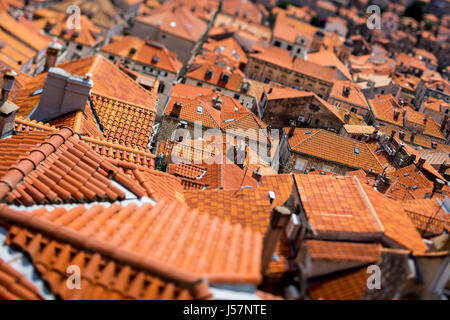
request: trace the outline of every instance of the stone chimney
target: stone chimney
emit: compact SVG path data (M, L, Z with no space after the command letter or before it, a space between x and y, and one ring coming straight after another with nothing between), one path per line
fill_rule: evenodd
M391 133L390 137L390 141L393 141L395 136L396 132L394 129Z
M46 59L45 63L44 72L48 72L50 68L54 67L56 66L58 57L62 50L62 45L56 42L56 36L48 47L46 53Z
M296 127L295 121L291 121L290 124L289 132L288 133L288 137L290 138L294 135Z
M35 110L30 116L30 119L38 121L48 121L76 111L84 111L91 89L93 86L93 82L90 78L91 74L86 74L85 77L71 74L62 69L53 67L49 69L39 104Z
M176 101L173 106L172 110L170 114L170 116L177 118L179 118L183 104L182 106L182 102L180 102Z
M263 275L266 275L268 271L268 267L276 248L277 244L290 220L291 214L290 210L287 207L278 206L273 208L270 219L270 223L264 237L263 244L262 260L261 271Z
M8 97L11 90L12 90L17 73L13 71L9 71L3 75L2 84L1 88L2 88L1 94L0 105L0 138L8 136L14 129L15 117L19 107L10 101L8 101Z

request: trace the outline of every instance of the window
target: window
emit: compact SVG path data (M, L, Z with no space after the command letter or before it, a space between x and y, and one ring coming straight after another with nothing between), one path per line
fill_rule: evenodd
M297 50L297 54L300 54L301 52L301 48L298 48Z
M449 110L450 109L446 109L445 112L445 114L448 114Z
M314 123L316 125L318 125L320 121L318 120L320 119L316 119Z
M234 94L234 99L239 99L240 97L240 95L238 94Z
M115 60L114 59L114 56L113 55L109 55L109 58L107 58L111 61Z
M305 167L306 161L301 159L296 159L295 166L294 170L297 171L303 171Z
M351 112L356 113L357 113L357 109L355 108L351 108Z
M268 84L269 82L270 84L270 78L265 78L264 83Z
M80 44L79 43L76 47L76 50L81 51L83 48L84 47Z
M281 47L281 42L279 41L275 41L274 44L275 47Z
M202 84L201 82L197 82L197 86L200 86L201 88Z
M292 45L288 45L287 48L288 51L291 51L292 49Z
M163 93L165 88L165 84L160 84L158 88L158 93Z

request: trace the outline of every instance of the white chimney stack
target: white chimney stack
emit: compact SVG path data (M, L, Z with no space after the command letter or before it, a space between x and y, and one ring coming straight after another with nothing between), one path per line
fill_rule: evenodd
M49 69L39 104L30 117L32 120L41 121L49 121L72 112L84 110L93 84L90 73L83 77L76 75L72 75L64 70L59 68L53 67Z

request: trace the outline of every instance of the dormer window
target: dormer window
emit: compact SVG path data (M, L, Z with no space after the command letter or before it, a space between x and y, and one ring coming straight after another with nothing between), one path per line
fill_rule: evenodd
M198 114L202 114L203 110L203 107L201 106L197 106L197 112Z

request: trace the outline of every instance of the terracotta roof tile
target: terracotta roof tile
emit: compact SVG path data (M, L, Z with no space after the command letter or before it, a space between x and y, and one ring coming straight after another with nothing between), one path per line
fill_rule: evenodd
M369 110L369 107L360 86L349 81L335 81L332 88L329 96L352 104L353 104L361 107L365 109ZM349 88L350 90L348 96L344 96L344 88Z
M450 231L450 215L442 207L436 199L418 199L416 200L406 200L402 201L403 208L418 230L421 233L429 235L439 235L445 230Z
M39 293L38 288L21 274L6 262L0 259L0 299L9 300L41 300L42 298Z
M289 142L291 150L344 165L355 168L360 168L369 171L372 169L376 172L381 173L384 169L373 153L365 143L354 139L343 137L333 133L324 130L308 129L301 129L297 128L294 133L293 137L289 138ZM286 128L286 132L290 129ZM358 150L358 153L354 151Z
M152 125L154 116L154 109L143 106L135 105L112 98L91 93L92 106L98 117L103 130L103 134L107 140L113 141L126 146L146 148L148 144L152 129Z
M202 276L206 276L211 283L250 283L257 284L261 281L260 270L260 259L262 247L262 235L247 228L192 210L178 202L159 201L156 205L146 204L139 206L132 204L125 206L116 203L108 207L96 205L87 210L83 205L69 210L59 208L52 211L39 210L32 212L21 212L10 209L5 205L0 205L0 219L13 224L19 223L23 226L53 239L62 241L109 257L151 273L180 282L184 279L184 284L196 282ZM35 243L39 238L38 234L30 240Z
M193 14L193 13L183 6L173 6L169 3L154 10L147 16L138 16L135 21L146 24L151 25L163 31L168 33L190 41L197 42L205 31L207 26L206 23Z
M250 228L256 232L264 233L269 223L272 206L270 202L267 189L244 189L240 190L217 190L185 191L185 201L189 206L198 210L203 213L208 213L213 216L230 221L232 223L238 223L245 227Z
M293 60L288 51L275 47L270 47L270 48L260 51L262 52L250 54L250 57L259 60L268 62L281 67L287 70L293 70L296 72L307 75L313 78L322 80L330 83L335 81L336 72L333 68L322 66L312 62L298 58Z
M323 238L358 241L365 239L375 241L386 240L390 246L406 248L416 252L425 252L426 246L399 203L374 190L369 186L360 183L356 177L349 177L295 174L295 179L298 191L309 222L312 228Z
M65 13L68 6L75 5L80 7L82 13L90 17L92 17L91 20L94 24L105 29L109 29L124 22L123 18L120 16L123 14L122 10L115 6L111 0L93 0L88 3L82 0L66 0L60 3L56 3L51 6L51 10Z
M19 203L25 205L31 205L36 203L89 202L100 199L106 199L113 200L125 198L125 192L114 186L109 179L115 179L123 186L129 189L139 198L147 194L144 188L134 183L132 179L127 176L84 143L67 127L53 133L36 131L22 133L9 139L0 141L1 147L0 156L2 164L0 168L0 198L9 203Z
M366 289L368 276L366 268L360 268L360 269L349 271L343 274L334 276L329 279L323 281L309 286L307 290L310 298L314 300L361 300Z
M431 193L433 189L433 183L425 177L425 175L413 164L402 168L388 174L388 176L391 180L391 185L386 192L386 194L397 200L424 199L427 193Z

